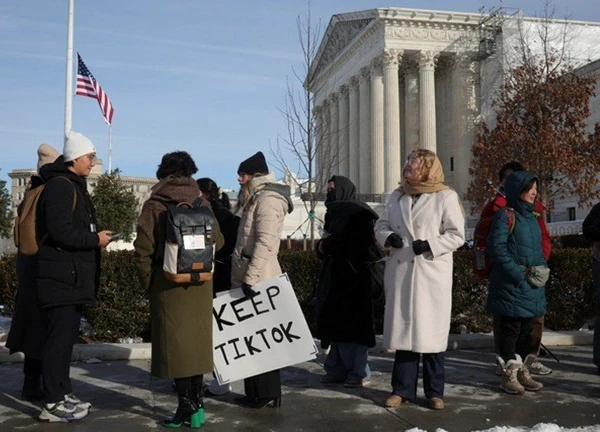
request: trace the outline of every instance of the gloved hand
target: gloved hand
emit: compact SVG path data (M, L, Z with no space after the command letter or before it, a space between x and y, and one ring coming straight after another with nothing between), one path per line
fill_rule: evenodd
M254 297L258 295L259 294L258 292L253 290L251 285L248 284L244 282L241 287L245 297L249 299Z
M403 241L402 239L398 234L394 233L391 233L387 238L385 242L385 247L390 247L398 249L403 247Z
M420 255L427 251L431 251L430 245L429 244L427 240L415 240L412 245L413 250L415 254L416 255Z

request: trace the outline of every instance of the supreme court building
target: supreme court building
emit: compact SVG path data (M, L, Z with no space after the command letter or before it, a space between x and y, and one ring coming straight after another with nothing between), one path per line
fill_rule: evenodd
M493 127L494 119L492 100L515 56L511 50L527 31L532 51L542 47L536 39L536 28L543 20L523 17L519 12L508 14L501 10L488 14L479 14L393 8L385 8L338 14L331 18L307 77L306 84L313 93L318 124L318 162L324 176L339 174L351 178L363 198L372 202L383 201L386 194L397 188L405 158L413 148L421 147L435 151L441 160L447 182L463 197L470 180L468 170L472 158L471 147L475 141L478 125L483 120ZM550 25L563 32L566 24L575 38L574 49L570 53L575 64L585 66L600 58L600 23L555 21Z

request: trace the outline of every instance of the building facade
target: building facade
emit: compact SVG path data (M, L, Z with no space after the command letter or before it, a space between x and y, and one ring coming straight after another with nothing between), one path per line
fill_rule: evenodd
M397 187L405 158L416 147L434 150L442 162L447 182L463 197L471 180L468 171L472 158L471 148L475 140L478 126L483 121L493 127L495 117L492 102L496 91L503 82L504 74L516 60L515 46L526 33L531 39L530 50L541 50L542 46L535 38L542 20L523 17L519 14L507 15L500 10L488 15L394 8L386 8L339 14L332 17L310 68L306 84L313 93L318 124L319 164L324 176L339 174L347 176L357 185L358 192L368 201L385 201L385 196ZM569 53L574 65L592 64L600 55L596 48L600 38L600 23L555 21L550 26L552 31L564 31L566 24L574 38L573 48ZM558 220L563 220L566 202L556 208ZM592 122L599 115L598 100L594 99Z

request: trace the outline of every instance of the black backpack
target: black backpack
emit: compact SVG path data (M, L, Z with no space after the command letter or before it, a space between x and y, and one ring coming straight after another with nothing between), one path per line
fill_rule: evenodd
M163 269L166 279L179 284L192 284L212 280L214 269L216 222L214 215L210 207L202 204L204 199L199 198L192 203L183 202L177 205L168 205L166 214L165 247L163 261Z

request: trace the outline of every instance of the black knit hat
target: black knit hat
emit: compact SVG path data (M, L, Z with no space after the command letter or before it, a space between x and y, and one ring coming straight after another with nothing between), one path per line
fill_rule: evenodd
M250 175L254 175L258 173L266 174L269 173L269 170L263 153L259 151L255 154L249 158L240 163L237 173L245 173Z

